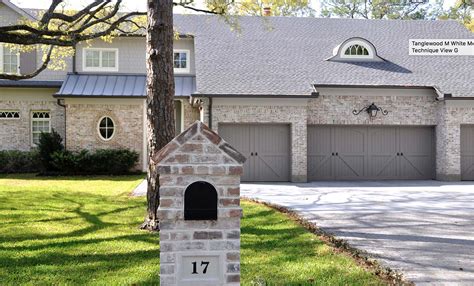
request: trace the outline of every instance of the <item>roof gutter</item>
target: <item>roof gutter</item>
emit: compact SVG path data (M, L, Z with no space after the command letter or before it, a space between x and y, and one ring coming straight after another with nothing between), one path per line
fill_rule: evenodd
M396 89L435 89L435 87L433 86L416 86L396 85L357 85L337 84L314 84L313 86L315 89L319 87L320 88L375 88Z
M249 94L203 94L197 93L190 95L193 97L200 98L305 98L307 99L316 98L319 96L319 92L315 91L314 91L309 95L288 95L266 94L253 94L255 95Z

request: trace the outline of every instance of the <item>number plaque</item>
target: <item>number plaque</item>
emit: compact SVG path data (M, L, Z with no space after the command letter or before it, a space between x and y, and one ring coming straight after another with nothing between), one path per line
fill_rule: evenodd
M188 255L184 254L178 257L179 276L178 277L179 285L217 285L221 283L223 276L222 262L220 255Z

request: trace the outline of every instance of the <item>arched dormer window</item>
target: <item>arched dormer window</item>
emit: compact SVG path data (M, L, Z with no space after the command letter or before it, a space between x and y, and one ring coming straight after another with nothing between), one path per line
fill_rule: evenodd
M369 56L369 53L367 48L363 46L358 44L355 44L350 46L345 50L344 55L355 56Z
M333 53L333 57L330 58L329 61L378 61L376 62L385 61L380 57L378 56L374 45L367 40L359 37L354 37L346 40L342 43L334 48Z

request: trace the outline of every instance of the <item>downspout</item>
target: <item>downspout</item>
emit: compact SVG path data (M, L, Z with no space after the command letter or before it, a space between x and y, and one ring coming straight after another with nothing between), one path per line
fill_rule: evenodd
M74 50L72 58L72 72L73 74L77 74L76 67L76 45L74 44L73 48Z
M213 98L211 97L209 97L209 113L208 111L209 116L208 120L209 126L208 126L212 131L212 114L213 102Z
M67 149L66 146L67 142L66 138L67 134L67 112L66 105L61 102L61 101L65 99L62 99L58 98L57 101L57 105L58 105L64 108L64 141L64 145L65 149Z

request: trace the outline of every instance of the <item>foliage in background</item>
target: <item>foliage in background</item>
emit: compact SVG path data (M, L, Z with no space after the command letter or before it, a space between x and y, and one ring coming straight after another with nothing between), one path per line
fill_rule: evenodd
M369 19L435 19L438 12L438 5L433 5L427 1L424 3L419 3L409 0L322 0L321 5L322 9L320 14L324 17L362 18Z
M474 32L474 13L473 4L472 0L458 0L455 5L451 7L447 10L442 13L439 18L445 20L449 19L453 20L457 20L463 23L470 31Z
M88 174L99 175L119 175L128 174L138 161L139 155L137 152L126 149L102 149L91 152L87 150L82 150L78 152L64 151L60 151L54 152L51 156L53 165L55 170L59 170L59 173L65 175L84 175Z
M370 19L389 19L434 20L438 19L445 20L449 19L458 21L464 24L469 30L474 31L474 25L472 21L473 15L472 4L472 0L458 0L455 5L445 10L443 8L444 0L437 0L434 2L427 1L422 3L417 3L411 0L321 0L321 16L326 17L359 18Z
M59 133L52 129L51 133L41 133L39 139L38 150L41 162L42 167L45 172L53 172L58 170L52 163L52 154L56 152L62 151L64 150L64 146L62 142L62 139Z
M39 154L36 150L32 151L0 151L0 173L36 173L40 171L40 166L41 164Z
M238 15L264 16L264 8L271 8L271 16L315 16L316 12L315 10L311 8L309 0L241 0L236 5L236 11Z

